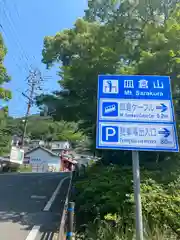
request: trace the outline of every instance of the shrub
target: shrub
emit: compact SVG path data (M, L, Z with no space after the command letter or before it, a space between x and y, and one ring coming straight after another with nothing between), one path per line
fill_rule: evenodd
M130 167L106 166L102 166L93 166L88 169L84 178L76 182L76 187L77 193L76 197L77 219L77 230L83 230L79 227L83 224L92 224L99 213L99 219L103 221L107 213L120 215L121 229L125 230L126 229L132 229L134 224L134 207L133 184L132 170ZM180 212L179 208L180 204L179 190L178 188L180 180L178 178L174 181L165 184L161 181L157 183L157 177L153 172L143 169L141 171L141 193L142 203L144 222L148 222L148 227L154 235L153 229L159 229L158 232L163 232L165 231L160 229L169 229L179 236L180 236ZM107 223L101 222L102 225ZM154 175L156 179L153 179ZM155 224L156 228L153 228Z

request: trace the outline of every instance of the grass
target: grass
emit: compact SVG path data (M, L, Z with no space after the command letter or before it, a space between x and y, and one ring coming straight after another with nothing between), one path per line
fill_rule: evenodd
M32 167L28 165L22 165L18 168L18 172L32 172Z
M86 231L82 234L76 235L76 240L136 240L135 232L134 227L124 229L120 223L119 223L114 226L113 226L106 221L102 221L96 220L95 222L86 226ZM169 230L166 226L159 227L154 225L152 228L153 223L149 228L149 224L145 223L144 230L144 240L174 240L179 239L171 232L170 228Z

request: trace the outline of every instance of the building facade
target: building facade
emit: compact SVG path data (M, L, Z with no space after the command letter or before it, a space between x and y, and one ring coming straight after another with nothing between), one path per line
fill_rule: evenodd
M61 160L59 156L48 149L47 149L43 147L39 146L25 153L25 159L29 159L29 163L32 167L32 171L35 172L49 172L47 171L55 172L59 172L61 168Z

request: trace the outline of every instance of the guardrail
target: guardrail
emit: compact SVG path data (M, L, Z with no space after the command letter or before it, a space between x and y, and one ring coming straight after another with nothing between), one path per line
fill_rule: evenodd
M68 189L64 205L64 207L61 220L60 224L60 228L59 233L58 240L66 240L67 223L67 214L68 204L70 196L72 184L73 172L71 172L70 175L70 180Z
M69 204L72 205L72 201L70 204L69 201L71 197L72 181L72 180L81 177L83 177L85 173L86 169L87 168L83 165L80 166L82 167L78 170L74 171L70 173L70 180L66 197L64 205L64 207L61 220L59 233L58 240L74 239L73 232L72 234L73 229L74 213L74 208L73 206L73 210L71 206L68 210L68 206ZM66 235L66 234L71 234L67 236Z

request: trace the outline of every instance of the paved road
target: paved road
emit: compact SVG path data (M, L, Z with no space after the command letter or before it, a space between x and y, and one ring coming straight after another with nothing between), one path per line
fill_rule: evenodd
M29 174L4 174L0 175L0 240L12 240L16 239L21 240L50 240L52 235L58 229L64 203L64 202L68 187L69 179L67 179L68 174L58 173L33 173Z

